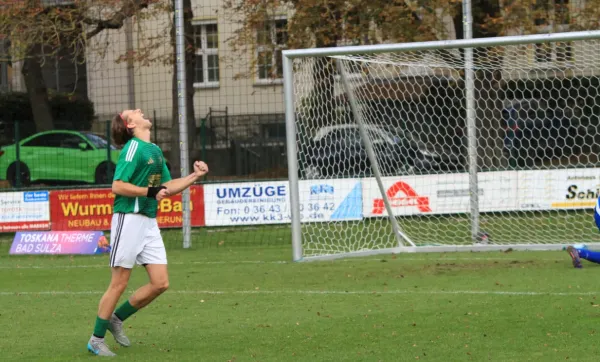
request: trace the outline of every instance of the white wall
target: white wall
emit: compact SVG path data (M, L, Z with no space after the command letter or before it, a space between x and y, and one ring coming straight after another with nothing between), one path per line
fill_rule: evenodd
M282 84L268 85L257 84L254 79L245 78L235 79L237 74L247 72L251 54L234 53L227 41L238 26L220 8L221 0L196 0L194 4L194 19L215 19L218 24L219 37L220 83L218 88L196 89L195 100L195 112L198 121L209 112L209 108L224 110L226 106L230 115L247 114L284 113ZM125 63L115 64L118 57L126 52L126 44L125 29L104 32L93 40L93 47L96 51L88 50L88 80L90 97L96 106L97 113L103 116L111 114L127 106L128 94L127 67ZM158 60L147 64L136 63L134 71L135 85L135 104L149 115L156 111L157 120L170 120L172 105L172 77L173 66ZM166 58L173 52L170 43L170 18L165 14L151 19L136 19L133 28L133 40L134 48L139 51L148 47L148 39L157 37L159 45L152 53L153 58ZM100 55L97 50L109 42L110 46L106 54Z
M87 57L88 94L90 99L94 104L96 113L100 120L110 119L118 112L128 107L128 90L127 67L125 63L117 64L117 60L120 55L125 53L126 46L124 29L118 30L105 30L90 40L87 49L86 57Z

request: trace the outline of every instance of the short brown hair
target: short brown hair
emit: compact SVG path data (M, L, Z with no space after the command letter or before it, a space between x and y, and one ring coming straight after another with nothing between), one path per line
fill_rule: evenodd
M118 146L122 146L126 144L129 140L133 138L133 135L130 129L126 126L127 122L125 118L120 114L116 114L112 121L111 129L111 133L114 143Z

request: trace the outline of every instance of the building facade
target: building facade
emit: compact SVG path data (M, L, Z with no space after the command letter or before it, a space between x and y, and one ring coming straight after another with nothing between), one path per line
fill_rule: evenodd
M233 14L227 14L218 0L193 0L193 35L196 58L193 73L186 76L194 78L194 108L197 127L203 122L212 122L212 127L222 134L214 136L221 141L227 142L236 136L257 137L269 137L274 130L264 124L282 123L284 110L281 64L281 51L285 46L287 19L283 15L273 20L265 31L256 34L257 44L252 44L244 51L235 51L229 42L239 27L239 19ZM143 109L148 117L155 118L159 127L166 133L172 122L174 68L172 61L173 50L170 35L172 20L167 14L158 13L148 18L129 20L121 30L107 30L93 39L88 52L88 93L95 106L99 119L108 119L120 109L135 107ZM271 46L262 48L261 42L276 43L275 47ZM252 128L238 126L245 122L254 124ZM136 61L123 60L126 55Z

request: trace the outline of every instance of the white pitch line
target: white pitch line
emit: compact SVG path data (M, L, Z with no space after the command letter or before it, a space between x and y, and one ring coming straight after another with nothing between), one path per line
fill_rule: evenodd
M291 295L407 295L411 294L430 295L472 295L517 296L595 296L600 294L600 291L592 292L545 292L511 291L482 291L460 290L432 290L426 291L404 290L378 291L347 291L323 290L319 291L311 290L239 290L227 291L205 290L178 290L166 292L169 294L216 295L254 295L269 294L282 295L286 294ZM104 291L25 291L21 292L15 291L0 291L0 296L13 296L30 295L34 296L45 295L55 296L66 295L99 295L104 293Z
M318 263L358 262L362 261L381 262L384 260L387 262L396 261L426 261L438 263L449 261L453 262L460 261L514 261L527 262L527 259L501 258L485 258L481 257L469 258L443 258L439 259L427 258L408 258L400 257L395 259L389 258L372 258L366 259L356 258L342 259L334 261L322 261ZM92 268L108 268L108 263L102 264L68 265L0 265L0 270L7 269L13 270L18 269L69 269ZM211 265L234 264L297 264L291 261L193 261L191 262L169 262L169 265ZM543 261L548 262L565 261L565 259L531 259L534 261Z
M10 266L4 265L0 266L0 269L66 269L89 268L109 268L108 262L101 264L73 265L16 265ZM169 262L169 265L183 265L204 264L208 265L219 264L285 264L290 263L285 261L234 261L230 262L226 261L194 261L192 262Z

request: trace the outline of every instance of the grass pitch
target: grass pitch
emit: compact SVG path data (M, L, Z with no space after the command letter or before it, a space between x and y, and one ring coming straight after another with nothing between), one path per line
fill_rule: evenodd
M181 233L174 231L163 232L168 248L171 288L155 302L126 321L126 330L133 344L131 348L119 348L108 333L107 340L120 360L137 361L556 361L595 361L599 353L600 287L597 282L600 266L586 262L582 270L573 270L567 252L542 252L417 254L341 260L331 262L291 263L291 247L265 244L259 246L246 243L249 233L261 231L229 231L218 234L194 233L195 246L201 237L215 240L211 247L197 247L187 250L180 250ZM8 256L10 238L4 238L0 245L0 359L4 361L88 361L94 358L85 349L92 330L98 301L109 280L108 256ZM144 269L135 268L129 289L133 290L147 281ZM264 238L289 238L289 230L278 229ZM237 239L239 245L229 247Z

